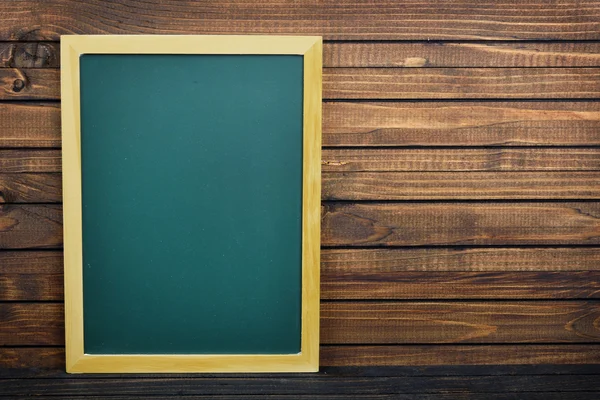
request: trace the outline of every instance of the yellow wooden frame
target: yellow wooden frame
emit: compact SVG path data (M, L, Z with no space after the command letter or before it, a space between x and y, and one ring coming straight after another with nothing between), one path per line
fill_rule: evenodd
M319 344L319 301L320 199L322 47L322 37L270 36L247 36L109 35L67 35L61 37L61 81L63 164L65 322L66 346L66 370L71 373L142 373L175 372L180 373L201 372L318 372ZM83 317L81 172L80 137L80 82L79 55L91 53L104 54L253 54L302 55L304 60L303 171L302 262L302 303L301 352L297 354L253 355L244 354L235 355L96 355L84 354Z

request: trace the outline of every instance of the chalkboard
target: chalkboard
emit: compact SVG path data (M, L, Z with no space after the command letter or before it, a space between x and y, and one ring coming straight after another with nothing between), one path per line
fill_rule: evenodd
M69 372L288 371L314 370L318 341L308 335L315 330L314 316L318 303L318 244L307 245L307 239L314 239L315 192L314 174L319 160L314 157L316 133L307 142L307 136L318 123L320 135L320 110L312 111L308 100L316 97L307 81L307 50L318 46L320 64L320 39L302 37L303 52L286 51L285 42L297 48L293 38L279 38L276 47L285 50L280 54L268 49L260 52L269 37L229 37L231 53L223 51L225 37L191 37L200 48L196 52L148 51L114 51L114 45L99 52L108 39L127 48L133 37L76 36L70 46L79 53L69 75L63 70L63 108L66 82L73 84L75 115L63 115L64 159L72 155L79 163L78 173L70 176L65 164L65 265L67 352L78 353ZM77 154L69 154L68 134L74 119ZM71 214L81 228L76 236L71 229ZM79 321L75 335L70 335L70 321ZM79 209L66 199L76 192ZM80 50L87 37L91 51ZM174 45L178 37L160 37ZM211 51L216 40L221 50ZM77 256L76 266L68 265Z

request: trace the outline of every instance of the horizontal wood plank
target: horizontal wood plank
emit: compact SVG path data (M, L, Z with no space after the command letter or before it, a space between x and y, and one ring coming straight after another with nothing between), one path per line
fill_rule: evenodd
M410 42L327 42L323 48L323 67L345 67L432 67L436 68L445 67L600 67L600 42L481 42L477 43L431 42L416 43ZM0 42L0 68L58 68L60 64L60 47L58 42Z
M39 103L0 103L0 129L2 133L0 136L0 147L7 148L30 147L35 147L44 148L61 146L60 123L61 110L59 104Z
M475 102L397 103L366 103L326 102L323 107L323 145L328 146L527 146L561 146L600 145L600 102L493 102L479 103ZM60 109L58 104L38 103L0 103L0 147L8 148L31 147L37 148L60 147Z
M14 273L4 273L0 274L0 301L62 301L64 297L63 284L63 272L55 273L24 274ZM0 336L2 331L0 329Z
M63 260L62 251L1 251L0 256L0 301L63 301Z
M426 69L382 68L338 68L323 70L323 99L541 99L575 99L600 97L600 70L592 68L537 68L533 69L511 68L446 68Z
M4 174L0 173L0 203L58 203L62 201L62 188L61 175L57 173L43 174Z
M61 150L0 150L0 170L2 174L11 173L45 172L61 172Z
M56 100L60 98L60 79L59 70L38 68L32 69L0 68L0 100L23 100L52 99Z
M334 42L324 44L323 62L325 67L413 67L417 68L464 67L587 67L600 66L600 43L592 42L490 42L468 43L438 42L431 43L381 42Z
M532 272L541 271L554 272L591 271L600 272L600 248L590 247L562 248L455 248L399 249L321 249L321 271L329 275L364 274L387 272L393 273L414 272L444 272L448 271L477 272ZM26 259L37 257L38 252L32 252L32 256L24 255L23 261L17 265L26 265Z
M374 6L357 0L346 1L342 4L325 2L316 3L259 1L243 2L228 0L216 4L201 2L173 3L167 7L156 0L147 1L135 0L115 3L107 7L100 3L65 0L25 0L15 3L10 2L0 3L0 14L5 19L0 31L0 40L57 40L61 34L249 34L271 34L322 35L326 39L376 39L380 40L407 39L416 40L457 39L600 39L597 27L600 20L597 4L594 0L579 1L561 0L549 3L542 0L524 0L520 2L499 3L492 1L461 0L452 3L452 8L443 0L428 1L410 0L401 2L385 1Z
M415 345L399 346L325 346L321 348L321 364L329 366L362 366L429 365L477 365L512 364L520 365L529 364L600 364L600 345L553 345L429 345L419 346Z
M269 375L223 376L217 379L210 377L158 378L151 379L124 377L117 379L108 379L100 377L93 377L86 379L71 378L54 380L45 379L11 380L0 380L0 388L7 396L20 395L32 396L49 395L63 397L75 394L84 394L90 396L112 394L109 398L126 395L145 395L151 398L158 396L172 395L175 387L178 398L199 395L211 396L228 395L237 395L245 398L249 395L318 395L320 400L324 396L344 394L352 398L356 395L392 394L405 393L453 394L458 399L470 397L473 393L497 393L501 390L505 390L517 396L527 394L531 391L554 392L585 392L597 390L600 385L588 375L517 376L470 377L466 376L432 377L401 377L395 376L381 377L355 376L349 377L342 374L299 374L294 376Z
M524 302L496 303L349 303L325 303L321 305L321 344L418 344L441 343L493 343L600 342L600 327L595 325L600 315L600 302L544 302L528 303Z
M594 172L427 172L423 173L399 172L356 172L330 173L324 172L322 176L322 199L327 200L451 200L468 199L491 200L538 199L542 200L559 199L600 199L600 172Z
M323 110L323 145L328 146L530 146L600 145L600 103L594 102L571 103L565 102L448 102L422 103L388 102L371 103L325 102Z
M31 348L15 348L5 347L0 349L0 375L4 378L12 377L15 378L50 376L55 376L66 375L65 368L65 355L64 348L47 348L41 347Z
M61 250L51 250L49 251L0 251L0 275L9 274L31 275L46 274L51 274L62 273L63 265L63 255Z
M0 325L2 328L0 331L0 346L45 345L64 345L64 305L53 303L0 303Z
M375 270L369 273L354 272L333 274L322 272L321 281L321 298L331 300L372 300L441 299L565 299L600 298L600 272L595 271L545 272L447 272L379 272Z
M321 260L321 299L363 300L374 299L547 299L600 298L600 249L594 248L461 248L455 249L323 249ZM0 251L0 301L63 301L63 263L61 251Z
M58 248L62 246L62 207L57 205L0 205L0 249L43 248Z
M434 249L323 249L321 253L321 299L367 300L372 299L497 299L600 298L600 248L476 248Z
M600 318L600 302L565 301L559 302L445 303L436 302L424 303L325 303L321 305L321 344L405 344L480 343L494 344L501 343L555 343L600 342L600 329L595 322ZM0 332L0 346L46 345L53 346L64 345L64 318L63 305L55 303L0 303L0 322L3 328Z
M323 68L323 99L330 99L534 99L595 99L600 97L600 70L593 68L537 68L533 69L513 68L455 68L415 69L393 68ZM59 70L38 68L32 69L0 68L0 83L3 89L0 93L0 100L60 100L60 85Z
M600 244L600 203L580 203L457 203L439 204L409 203L383 203L361 204L332 203L322 206L322 246L387 246L484 245L537 245Z
M600 171L600 148L595 148L492 148L482 149L478 148L454 149L450 148L418 149L374 149L370 148L356 149L350 149L325 148L322 153L322 170L326 172L372 172L417 171L421 172L500 171Z

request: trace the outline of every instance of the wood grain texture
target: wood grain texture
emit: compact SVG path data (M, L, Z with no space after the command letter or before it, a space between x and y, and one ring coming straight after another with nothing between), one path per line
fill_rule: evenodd
M321 260L322 273L342 276L352 273L366 274L384 272L443 272L447 271L478 272L493 272L580 271L591 271L600 272L600 248L590 247L564 248L462 248L395 249L323 249ZM24 254L23 259L31 257Z
M343 173L323 173L323 200L440 200L479 199L491 200L538 199L542 200L557 199L600 199L600 173L596 172L433 172L420 173L399 172L347 172Z
M324 108L323 145L328 146L516 146L529 146L600 145L600 103L592 102L453 102L420 103L392 102L366 103L326 102Z
M478 148L454 149L450 148L420 149L373 149L369 148L357 149L347 149L325 148L322 155L322 170L328 172L369 172L418 171L422 172L501 171L596 171L600 170L600 149L594 148L492 148L482 149Z
M487 343L600 342L600 327L597 323L600 317L600 303L593 302L477 303L350 303L325 303L321 305L321 335L323 344L420 344L443 343Z
M2 328L0 331L0 346L37 345L64 345L64 305L53 303L0 303L0 324Z
M0 147L6 148L25 147L45 148L50 147L60 147L61 143L60 132L60 108L58 104L38 103L0 103L0 128L2 133L0 136Z
M0 274L16 273L21 274L31 275L49 273L57 273L62 272L63 264L63 258L61 250L54 250L50 251L0 251Z
M39 172L61 172L61 154L60 150L0 150L0 171L3 173L16 173Z
M523 375L521 376L560 375L584 375L589 378L598 375L598 364L535 364L507 365L499 364L497 365L426 365L406 366L402 365L381 367L377 366L353 366L341 367L321 366L319 373L328 376L363 377L411 377L426 376L430 377L467 376L490 377ZM83 380L98 377L111 379L126 378L182 378L199 377L197 374L105 374L99 375L67 374L64 370L64 365L60 366L60 358L65 356L62 348L36 347L38 348L4 348L0 350L0 363L4 378L67 378ZM293 373L295 374L204 374L200 377L209 378L230 377L249 377L260 378L279 377L304 379L308 376L316 376L316 374ZM38 364L33 364L28 361L28 357L35 358L36 354L29 354L31 350L49 359L46 363L39 360ZM58 357L58 368L50 361Z
M58 248L62 246L62 207L55 205L0 205L0 249L41 248Z
M46 42L0 42L0 68L58 68L60 65L60 51L58 43Z
M600 273L595 271L545 272L409 272L375 272L368 273L353 273L330 275L325 272L322 276L322 299L335 300L378 300L437 299L441 300L474 299L567 299L600 298Z
M60 95L60 80L57 70L40 68L32 69L0 68L0 100L25 100L48 99L59 99Z
M593 68L537 68L533 69L513 68L447 68L425 69L381 68L338 68L324 70L323 81L323 98L328 99L542 99L565 99L598 98L600 94L600 71Z
M62 201L62 195L61 190L62 186L61 177L59 173L41 174L6 174L0 173L0 203L58 203Z
M494 299L600 298L600 250L596 248L463 248L435 249L325 249L321 253L322 299L366 300L373 299Z
M470 43L438 42L409 43L402 42L331 42L324 45L323 67L405 67L409 68L448 67L593 67L600 66L600 44L596 42L487 42ZM0 68L58 68L60 64L60 47L58 42L0 42Z
M278 2L268 1L244 2L229 0L214 4L201 2L169 2L133 0L112 3L108 6L96 1L83 3L72 0L25 0L0 4L0 13L5 18L0 33L1 40L57 40L60 34L141 33L152 34L231 34L264 34L269 33L321 35L326 39L413 39L420 40L445 39L600 39L600 34L597 29L600 19L595 0L578 1L564 0L548 3L541 0L525 0L521 2L498 3L493 1L459 0L450 6L442 0L437 0L424 3L418 0L405 1L400 4L392 1L381 1L376 6L355 0L347 0L343 4L331 3Z
M63 301L63 259L61 251L1 251L0 256L0 301Z
M452 394L462 396L478 393L497 393L501 390L505 390L517 396L532 391L588 392L598 388L598 383L588 375L521 376L467 377L463 376L437 377L420 376L416 377L398 376L371 377L367 376L345 376L341 373L286 376L269 375L257 377L247 376L224 376L218 379L211 377L192 377L147 379L136 377L124 377L120 379L107 379L95 376L88 379L67 378L53 381L48 379L8 380L0 380L0 388L7 396L20 395L29 396L50 395L62 397L71 395L82 394L89 396L100 396L108 394L119 396L144 395L148 397L173 395L173 388L176 388L176 396L185 398L197 395L211 396L220 395L237 395L244 398L248 395L317 395L319 400L323 396L344 394L352 398L356 395L362 395L407 393Z
M331 246L394 246L475 245L542 244L549 245L582 244L598 244L600 240L600 203L508 203L460 204L454 203L442 204L401 203L346 204L342 203L324 204L322 213L322 245Z
M600 314L600 302L555 302L449 303L432 302L426 303L327 303L321 304L321 344L380 344L505 343L553 343L600 342L600 329L597 324ZM0 303L0 322L4 328L0 332L0 346L37 345L64 346L64 304L48 303Z
M15 348L5 347L0 349L0 371L4 379L9 377L18 378L65 375L65 356L63 348Z
M62 301L64 296L63 285L63 272L58 273L44 273L34 274L4 273L0 274L0 301Z
M436 345L376 346L324 346L321 350L321 364L331 366L386 366L403 365L408 366L415 365L474 365L513 364L517 365L530 364L600 364L600 345L591 345L490 345L486 346L476 345Z
M414 68L467 67L587 67L600 66L600 44L595 42L489 42L467 43L443 42L408 43L398 42L335 42L324 45L324 67L399 67Z

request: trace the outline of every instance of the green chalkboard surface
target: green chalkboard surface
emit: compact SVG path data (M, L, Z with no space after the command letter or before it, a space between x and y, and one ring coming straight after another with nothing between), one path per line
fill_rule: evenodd
M303 57L288 55L123 55L87 54L80 57L84 328L84 351L88 354L291 354L300 352L301 332L301 270Z

